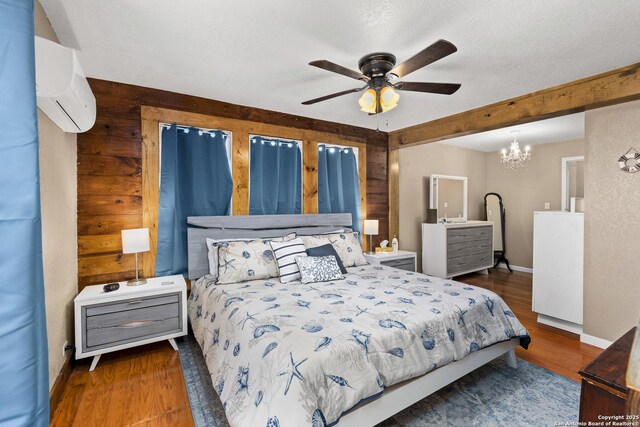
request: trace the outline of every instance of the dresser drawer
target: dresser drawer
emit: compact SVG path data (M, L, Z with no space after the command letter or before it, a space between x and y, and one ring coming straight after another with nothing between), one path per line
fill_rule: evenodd
M163 320L175 317L179 317L179 305L176 303L149 307L132 309L125 311L121 311L86 317L86 330L105 328L108 327L113 327L133 322L152 320Z
M416 267L415 265L415 261L413 257L409 258L390 260L380 261L380 264L391 267L400 269L414 272Z
M488 251L492 251L492 241L487 239L477 240L466 242L450 243L447 248L447 254L448 258L452 258L471 255L479 253L484 253Z
M102 346L113 346L142 338L151 338L160 335L165 335L172 332L180 332L180 319L177 317L161 320L148 320L132 321L121 325L87 330L86 335L86 342L87 348L91 350L99 348Z
M461 273L469 271L472 271L484 268L491 267L493 263L493 255L491 251L485 251L487 252L453 258L449 258L447 261L447 275L450 276L457 273Z
M492 226L459 227L447 229L447 244L450 245L454 243L477 241L487 241L491 242L493 237L492 234Z
M88 317L107 313L111 313L160 305L170 304L172 303L177 304L179 301L179 293L175 293L175 294L146 297L144 297L129 300L88 306L86 308L86 315Z

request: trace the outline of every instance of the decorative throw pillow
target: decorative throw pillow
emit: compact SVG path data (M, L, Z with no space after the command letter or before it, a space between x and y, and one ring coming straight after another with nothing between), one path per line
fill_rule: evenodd
M212 258L215 258L215 274L210 274L218 278L217 283L222 284L236 283L249 280L264 279L277 276L277 268L270 245L271 240L282 242L296 238L296 233L291 233L283 237L244 240L240 239L232 240L227 239L211 243L209 253L210 273L212 269Z
M343 278L335 256L312 257L304 256L299 256L295 258L299 268L301 276L301 281L303 284L328 281L333 280L339 280Z
M360 244L358 232L349 232L347 233L342 233L322 235L301 236L306 247L310 248L320 246L330 242L334 247L345 267L353 267L368 264L362 252L362 248Z
M206 238L207 253L208 257L209 269L209 274L215 278L219 277L218 276L218 244L223 242L234 241L248 241L255 240L252 238L245 238L223 239L216 239Z
M306 249L300 237L292 240L284 242L278 242L274 241L270 242L277 265L281 283L286 283L297 280L301 278L300 272L296 262L296 257L306 256Z
M346 274L347 270L346 269L334 247L330 242L326 244L321 246L306 249L306 254L311 257L328 256L332 255L335 256L338 265L340 269L342 274Z

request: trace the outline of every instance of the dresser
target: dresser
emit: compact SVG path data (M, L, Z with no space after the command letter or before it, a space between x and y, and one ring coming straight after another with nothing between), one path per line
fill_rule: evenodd
M573 213L558 211L543 211L534 213L533 270L533 283L532 310L538 314L538 322L578 334L582 333L583 311L584 217L584 213Z
M583 369L578 373L582 376L581 387L579 421L584 423L593 422L603 422L603 416L624 416L626 412L626 403L629 391L625 379L636 328L633 328L604 351ZM638 418L630 418L635 422L637 426ZM625 421L629 419L621 419Z
M422 269L425 274L443 278L448 278L493 267L493 222L487 221L470 221L463 223L452 223L422 224Z
M89 371L94 370L102 354L159 341L168 340L177 352L177 348L174 338L187 334L186 285L184 278L180 275L146 279L148 283L137 286L127 286L125 282L120 282L118 291L104 292L103 285L86 286L74 300L76 359L94 357Z

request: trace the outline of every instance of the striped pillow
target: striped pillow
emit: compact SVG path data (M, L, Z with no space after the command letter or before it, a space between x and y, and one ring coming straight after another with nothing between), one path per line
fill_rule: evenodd
M300 280L301 276L300 271L295 259L297 257L307 257L306 248L301 238L297 238L292 240L284 242L279 242L271 241L270 244L278 267L281 283L287 283L293 281Z

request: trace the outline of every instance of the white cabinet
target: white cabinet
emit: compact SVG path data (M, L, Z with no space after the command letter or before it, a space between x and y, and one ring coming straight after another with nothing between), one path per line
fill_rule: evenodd
M584 247L584 214L563 212L545 211L547 212L534 212L533 297L533 311L538 313L538 322L546 324L576 333L582 333L583 313L583 269Z
M470 221L462 223L452 223L422 224L422 271L426 274L443 278L448 278L493 267L493 222L487 221Z

